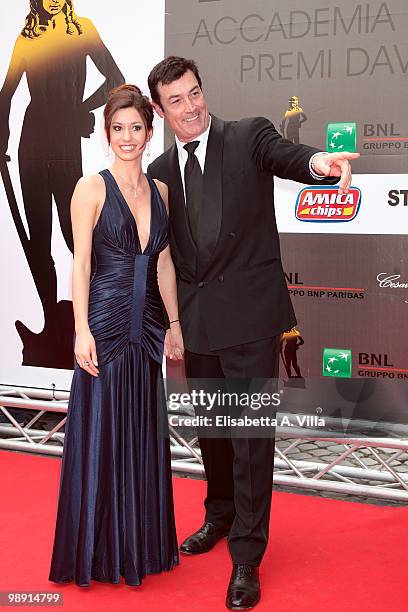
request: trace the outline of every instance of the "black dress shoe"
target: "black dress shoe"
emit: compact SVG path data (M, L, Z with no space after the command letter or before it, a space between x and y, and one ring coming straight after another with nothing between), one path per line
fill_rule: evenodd
M234 564L232 573L227 593L226 602L227 609L236 610L246 610L254 607L260 601L260 592L259 571L258 567L253 566L246 564Z
M228 535L230 527L224 525L222 526L217 526L210 522L205 522L202 527L186 539L180 546L180 553L187 555L192 555L204 553L210 551L218 541Z

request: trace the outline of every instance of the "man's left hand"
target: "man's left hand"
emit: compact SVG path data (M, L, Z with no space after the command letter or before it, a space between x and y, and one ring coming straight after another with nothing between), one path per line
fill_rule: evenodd
M333 153L318 155L313 159L313 168L316 173L317 174L328 177L340 177L339 188L338 190L339 194L347 194L351 184L352 176L350 161L356 159L360 156L360 153L337 152Z

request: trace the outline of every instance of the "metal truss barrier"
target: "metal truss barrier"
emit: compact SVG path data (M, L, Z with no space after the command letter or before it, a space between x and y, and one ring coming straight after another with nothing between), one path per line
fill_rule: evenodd
M396 470L395 464L402 457L408 455L408 435L405 427L382 423L382 430L398 437L383 437L322 435L322 431L292 427L279 427L276 438L274 483L282 486L367 497L408 503L408 473ZM62 455L64 434L61 430L65 424L69 393L63 392L48 392L43 390L0 386L0 449L19 451L58 456ZM182 426L185 416L177 414L177 427L169 425L172 462L172 471L205 476L197 438L185 439L178 430L178 425ZM331 453L328 461L296 460L291 455L296 447L306 442L325 442L330 445ZM46 429L38 429L38 422L45 414L54 413L54 424ZM371 429L372 423L361 421L348 423L348 430L362 431ZM32 411L33 415L22 427L19 421L20 412L27 419L27 411ZM336 419L329 419L329 426L336 430ZM368 465L367 456L371 459Z

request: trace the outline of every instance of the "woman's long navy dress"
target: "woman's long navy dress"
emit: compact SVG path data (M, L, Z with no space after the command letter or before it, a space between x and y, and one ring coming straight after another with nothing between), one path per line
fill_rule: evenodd
M142 253L135 219L109 169L101 173L106 185L106 200L93 233L93 250L98 266L90 284L89 303L89 327L95 339L100 373L97 379L76 366L71 389L63 455L54 546L49 579L55 582L75 581L79 586L88 586L91 579L118 584L121 574L128 585L139 585L145 575L170 569L179 562L173 510L169 439L164 434L167 418L161 366L165 331L157 278L158 255L168 245L168 215L154 181L148 178L151 190L151 214L150 235L146 248Z

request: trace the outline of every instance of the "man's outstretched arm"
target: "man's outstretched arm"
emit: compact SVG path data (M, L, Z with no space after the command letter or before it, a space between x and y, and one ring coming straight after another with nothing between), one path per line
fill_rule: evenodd
M303 144L296 145L282 137L276 130L270 121L261 117L244 121L242 122L247 124L249 149L258 166L261 170L270 172L279 177L305 183L319 183L319 178L326 178L328 183L336 183L340 179L339 189L341 193L347 192L351 182L351 170L350 161L359 157L359 153L327 153Z

